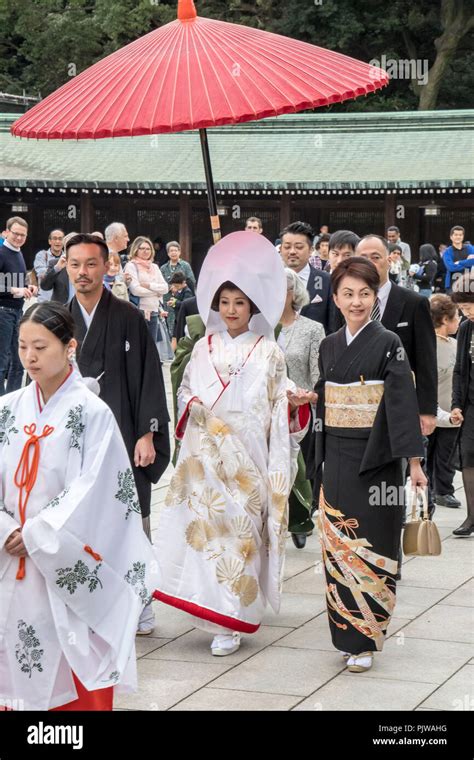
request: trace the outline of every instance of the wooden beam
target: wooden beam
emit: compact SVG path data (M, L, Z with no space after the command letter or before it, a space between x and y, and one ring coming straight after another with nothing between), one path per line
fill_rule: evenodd
M181 246L182 258L192 264L192 258L191 211L189 197L185 195L181 195L179 201L179 241Z
M398 226L397 221L395 217L396 209L396 195L392 194L388 195L387 193L384 200L384 213L385 233L388 227L393 226Z
M291 223L291 201L290 196L283 195L280 200L280 229L282 230Z
M94 231L94 210L91 196L88 194L82 194L81 197L80 207L81 209L81 232L86 233L90 233Z

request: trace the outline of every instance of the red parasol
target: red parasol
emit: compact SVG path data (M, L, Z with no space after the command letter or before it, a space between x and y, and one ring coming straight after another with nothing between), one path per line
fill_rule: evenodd
M383 70L338 53L279 35L243 26L197 16L193 0L178 0L178 19L153 31L96 63L36 105L13 124L11 130L15 136L42 139L92 139L162 133L199 129L203 153L214 242L221 236L206 133L206 127L243 122L320 107L364 95L386 85L389 78Z

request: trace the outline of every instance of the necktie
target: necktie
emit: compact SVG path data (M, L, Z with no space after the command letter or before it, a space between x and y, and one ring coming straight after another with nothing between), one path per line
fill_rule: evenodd
M371 320L376 321L380 321L381 319L380 299L377 297L372 308L371 314L370 316Z

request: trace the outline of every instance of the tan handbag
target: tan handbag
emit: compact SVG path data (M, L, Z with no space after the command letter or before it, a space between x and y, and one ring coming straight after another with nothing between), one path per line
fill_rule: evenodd
M403 551L405 555L426 556L439 556L441 553L441 541L437 526L433 521L429 519L426 489L418 488L412 492L412 508L411 521L406 524L403 537ZM423 518L417 519L416 512L418 497L420 495L423 506Z

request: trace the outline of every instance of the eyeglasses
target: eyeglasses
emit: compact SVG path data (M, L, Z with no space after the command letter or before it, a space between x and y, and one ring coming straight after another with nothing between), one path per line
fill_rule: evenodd
M25 238L27 237L27 233L15 232L11 230L10 231L10 232L13 236L21 238Z

